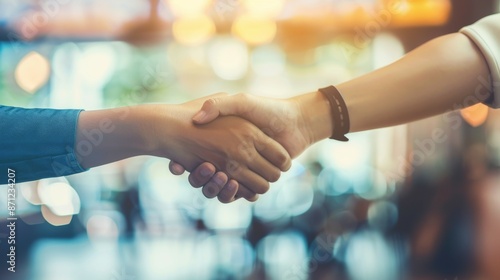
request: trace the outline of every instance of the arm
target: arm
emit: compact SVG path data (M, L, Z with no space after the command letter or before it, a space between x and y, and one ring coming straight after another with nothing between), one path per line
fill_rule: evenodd
M280 168L287 169L290 164L289 156L279 144L265 135L253 125L237 117L224 118L204 126L195 127L189 119L204 100L199 100L179 105L144 105L121 108L83 112L68 110L45 110L46 114L38 114L33 120L25 122L26 128L21 124L18 130L18 139L12 141L11 149L15 149L10 158L2 158L2 165L13 167L18 163L18 159L23 160L18 166L18 174L27 174L36 171L23 181L72 174L94 167L130 157L141 155L150 155L170 158L191 169L206 161L212 162L220 170L227 174L226 183L230 177L236 179L246 187L238 189L231 180L221 189L216 190L211 196L219 195L219 199L224 202L232 201L236 192L248 199L254 199L255 193L264 193L269 187L268 181L274 181L279 178ZM44 157L52 159L62 152L64 158L59 166L45 160L42 164L34 164L38 153L48 153ZM36 111L21 109L18 117L32 116ZM78 165L78 170L68 169L67 158L72 159L72 165ZM20 151L29 151L22 155Z
M395 63L337 86L345 101L349 111L351 132L363 131L406 123L446 112L452 109L459 109L454 104L470 106L490 98L490 89L481 83L481 78L489 82L489 70L482 54L471 40L463 34L457 33L444 36L431 41L411 52ZM301 147L300 152L307 146L330 136L332 131L330 109L325 98L317 91L282 100L275 100L271 103L266 98L242 95L211 99L205 102L201 110L193 119L198 124L206 123L221 115L238 115L251 121L262 128L270 125L269 120L276 118L284 121L278 112L273 110L274 103L278 101L297 125L292 125L282 131L275 130L274 137L286 133L298 133L304 137L306 143ZM295 147L295 143L282 143L286 147ZM299 154L294 151L293 156Z
M491 102L493 94L499 91L498 82L500 78L498 51L495 59L491 59L492 55L484 51L484 44L480 49L476 40L470 40L471 36L460 33L455 33L432 40L411 52L395 63L337 86L345 101L349 110L351 132L373 129L405 123L483 102ZM280 104L297 125L286 126L282 131L274 130L270 135L283 145L294 158L310 145L330 136L332 132L332 126L329 107L325 105L326 100L317 91L288 99L270 102L264 98L244 95L238 95L225 98L218 98L207 101L193 120L199 124L208 122L220 115L238 115L251 121L261 128L269 126L269 120L275 118L284 119L273 110L274 104ZM482 32L484 36L497 34L499 27L499 14L486 19L494 27ZM284 135L300 134L305 141L294 141ZM190 175L201 179L197 171ZM200 182L208 180L204 177ZM173 164L179 171L180 167ZM500 44L496 38L497 47Z
M268 181L275 181L279 178L280 168L289 169L290 159L287 153L278 143L267 136L252 124L235 117L222 118L216 122L197 127L193 125L190 118L199 106L188 103L180 105L144 105L131 107L120 110L104 110L85 112L81 114L75 147L79 160L85 169L130 157L141 155L150 155L168 158L177 161L190 170L206 161L213 163L217 169L227 174L228 178L232 178L241 183L244 187L239 189L234 185L212 191L204 189L205 196L213 197L223 191L218 198L225 203L234 200L235 191L239 191L239 195L253 201L256 192L260 194L266 192L269 187Z
M5 106L0 106L0 184L7 184L7 169L12 169L16 171L16 181L21 182L50 177L63 176L85 171L77 160L73 148L76 130L76 126L81 110L29 109Z
M435 39L411 52L400 60L388 66L338 86L338 90L342 93L348 108L351 121L351 132L360 131L401 124L421 119L443 113L447 111L467 107L486 100L490 97L489 80L489 70L482 54L473 42L466 36L460 33L456 33ZM482 80L487 82L483 85Z

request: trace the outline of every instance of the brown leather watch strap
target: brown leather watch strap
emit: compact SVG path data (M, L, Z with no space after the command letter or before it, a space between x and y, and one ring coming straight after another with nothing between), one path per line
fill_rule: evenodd
M326 97L330 104L333 124L333 133L330 139L341 141L346 141L350 140L344 135L349 132L350 126L349 117L347 107L340 93L336 87L332 86L327 86L329 87L319 89L319 91Z

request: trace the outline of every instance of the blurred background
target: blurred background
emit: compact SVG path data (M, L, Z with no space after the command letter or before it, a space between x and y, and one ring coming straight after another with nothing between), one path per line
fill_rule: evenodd
M500 188L500 112L477 105L470 108L429 119L402 126L352 134L348 143L325 141L316 144L294 162L293 167L256 203L241 201L228 205L204 198L200 190L191 188L185 176L175 177L168 172L168 161L160 158L139 157L101 167L79 175L18 184L16 273L7 272L7 191L0 192L0 279L60 280L253 279L500 279L500 241ZM98 109L154 102L179 103L216 92L247 93L280 98L292 96L351 79L392 62L419 45L440 35L457 31L483 17L500 11L500 1L490 0L133 0L126 1L98 0L0 0L0 103L4 105L30 107Z

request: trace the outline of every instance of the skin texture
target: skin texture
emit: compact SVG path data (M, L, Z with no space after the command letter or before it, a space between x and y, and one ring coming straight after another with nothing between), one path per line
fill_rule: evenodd
M360 77L337 86L343 97L349 112L351 132L363 131L402 124L474 105L488 99L491 94L491 86L489 70L486 61L474 43L466 36L460 33L454 33L433 40L421 46L394 63ZM287 99L278 100L241 94L227 97L214 98L205 102L200 111L192 118L195 124L207 124L220 116L233 115L239 116L252 122L285 147L293 159L315 142L328 138L332 133L331 113L326 100L316 91ZM197 187L201 184L217 184L208 176L201 176L203 170L205 175L214 167L206 162L190 174L191 181L197 182ZM175 174L182 174L183 166L174 162L170 171ZM270 119L277 123L287 123L282 128L269 130Z
M291 159L283 147L249 122L241 118L232 116L220 118L205 125L195 126L190 118L207 98L177 105L153 104L106 110L88 111L81 113L78 126L75 148L78 160L85 169L140 155L149 155L168 158L177 162L188 170L193 170L204 162L210 162L219 171L214 178L215 184L204 184L203 193L208 197L218 197L221 202L230 202L235 200L235 195L252 201L269 189L269 183L278 180L282 171L288 170L291 164ZM93 143L89 149L89 143Z

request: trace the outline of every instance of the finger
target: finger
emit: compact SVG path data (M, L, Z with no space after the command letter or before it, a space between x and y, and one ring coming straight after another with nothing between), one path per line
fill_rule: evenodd
M228 180L228 178L226 174L222 172L217 172L210 181L206 183L203 187L202 192L206 198L213 198L219 195L219 194L226 184Z
M232 96L226 97L212 98L205 101L201 109L194 115L192 119L194 123L199 124L203 124L211 122L215 119L220 115L242 115L249 111L253 104L250 103L251 96L244 94L239 94Z
M234 180L230 180L219 193L217 196L220 202L224 203L228 203L232 202L236 200L235 196L239 188L238 184L233 182L235 181Z
M235 196L235 200L240 198L244 198L248 201L253 202L257 200L258 200L259 196L258 194L252 191L244 185L240 184L239 185L238 191Z
M258 174L266 180L270 182L276 182L280 178L281 174L280 169L271 163L260 154L256 149L255 141L253 139L254 143L250 143L244 142L240 143L238 150L238 156L243 159L251 170Z
M173 161L170 161L169 165L169 169L172 174L177 175L182 175L185 171L184 167L181 165Z
M204 185L211 180L212 176L214 176L216 169L214 165L208 162L206 162L196 167L191 173L188 178L188 179L190 183L193 187L198 188Z
M247 200L252 202L257 200L259 196L259 195L249 189L245 186L241 184L239 184L236 180L232 179L226 184L234 184L238 189L234 197L234 201L240 199L240 198L244 198Z
M252 159L249 163L249 169L258 174L267 181L270 182L277 182L281 175L281 170L272 164L266 159L261 156L260 154L255 151L255 153L251 159Z
M283 146L273 139L261 132L257 135L257 139L253 142L258 153L273 165L277 167L282 171L287 171L291 168L292 160L289 154Z
M230 160L226 165L225 171L229 176L237 181L241 184L245 185L250 190L258 194L263 194L269 190L269 182L251 170L247 167L234 160Z

